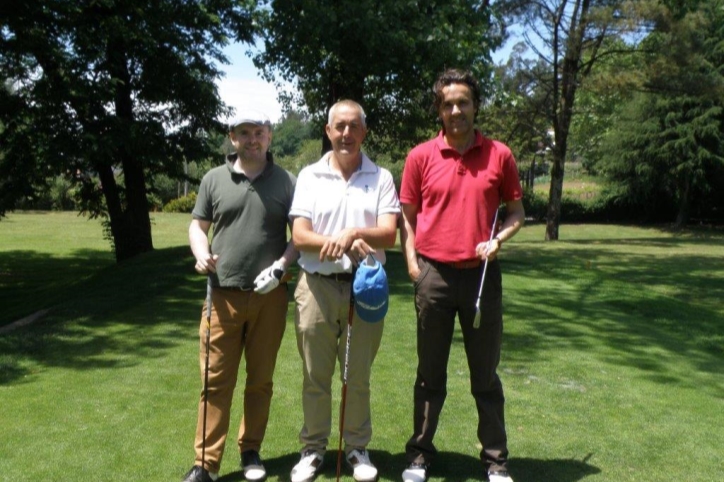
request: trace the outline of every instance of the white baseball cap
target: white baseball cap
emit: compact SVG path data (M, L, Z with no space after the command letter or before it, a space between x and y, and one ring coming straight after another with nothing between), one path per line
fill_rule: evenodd
M232 118L229 122L229 131L231 131L237 126L243 124L252 124L260 126L266 126L270 127L271 125L270 119L262 112L252 109L240 109L235 117Z

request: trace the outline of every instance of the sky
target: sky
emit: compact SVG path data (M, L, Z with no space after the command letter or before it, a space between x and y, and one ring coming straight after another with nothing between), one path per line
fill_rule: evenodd
M250 46L239 44L231 44L225 48L224 52L230 61L230 65L222 65L221 69L225 72L225 76L217 80L217 84L221 98L227 104L235 108L252 108L263 112L274 122L279 121L282 116L282 109L277 99L277 90L274 85L264 80L261 76L261 72L257 70L252 61L246 54Z
M274 85L264 80L245 51L251 48L247 45L241 44L231 44L225 48L224 52L230 61L230 65L222 65L221 69L225 72L225 76L217 81L220 96L225 103L237 109L242 108L251 108L265 113L274 123L279 121L282 116L282 108L277 99L277 90ZM497 63L507 59L514 43L510 41L501 49L493 55L493 60Z

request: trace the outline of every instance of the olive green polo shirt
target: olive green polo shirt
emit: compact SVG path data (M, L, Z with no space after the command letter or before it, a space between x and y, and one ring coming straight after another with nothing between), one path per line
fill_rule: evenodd
M255 277L280 257L286 249L287 239L288 214L292 203L296 179L291 173L269 161L263 172L252 181L246 175L234 171L233 166L236 159L236 154L227 157L226 164L212 169L203 177L192 216L196 219L212 222L213 235L211 243L211 253L219 256L216 266L217 274L210 274L212 286L252 288Z

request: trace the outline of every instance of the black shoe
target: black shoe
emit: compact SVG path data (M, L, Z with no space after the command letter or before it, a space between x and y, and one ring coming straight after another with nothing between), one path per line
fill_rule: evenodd
M200 466L194 465L185 476L182 482L214 482L218 478L218 474L211 474L205 469Z
M241 464L246 480L253 482L263 480L266 476L266 472L258 452L254 450L243 451L241 455Z

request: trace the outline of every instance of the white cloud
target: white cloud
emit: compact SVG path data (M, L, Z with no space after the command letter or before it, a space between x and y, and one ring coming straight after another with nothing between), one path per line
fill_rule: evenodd
M261 79L255 79L246 77L228 76L216 81L221 99L228 105L237 109L242 108L252 108L261 111L268 115L272 122L278 122L282 115L282 108L277 99L277 90L274 85L267 82Z

